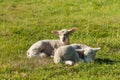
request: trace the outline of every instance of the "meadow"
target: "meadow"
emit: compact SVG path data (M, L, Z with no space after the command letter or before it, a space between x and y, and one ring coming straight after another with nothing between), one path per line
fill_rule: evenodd
M0 0L0 56L0 80L120 80L120 0L65 0L11 0ZM43 59L28 59L26 55L26 52L29 47L34 43L39 40L48 39L60 39L55 35L51 33L52 30L69 29L73 27L79 28L78 29L74 34L70 35L70 42L73 43L85 44L92 47L101 47L101 50L97 53L93 62L89 63L82 63L82 62L77 65L72 66L68 66L61 64L56 65L51 58Z

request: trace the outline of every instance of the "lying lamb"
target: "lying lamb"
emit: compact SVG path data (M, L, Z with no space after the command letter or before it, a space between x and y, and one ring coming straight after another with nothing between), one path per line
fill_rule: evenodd
M70 33L72 33L76 31L78 29L75 28L73 28L69 30L64 29L57 31L58 30L53 30L52 32L53 34L57 34L59 36L60 40L41 40L35 43L28 49L27 53L27 57L30 58L37 57L41 57L52 56L54 52L54 50L61 46L66 45L70 44L69 43L69 37Z
M72 44L70 45L62 46L58 48L55 52L54 57L54 63L56 63L56 64L61 62L62 63L69 65L72 65L77 62L81 61L85 62L89 62L92 61L95 55L95 53L101 48L92 48L85 45L79 44Z
M54 63L57 64L61 62L62 63L69 65L73 65L75 63L80 61L79 55L78 54L75 50L71 45L64 45L66 46L62 46L58 48L55 52L54 57Z

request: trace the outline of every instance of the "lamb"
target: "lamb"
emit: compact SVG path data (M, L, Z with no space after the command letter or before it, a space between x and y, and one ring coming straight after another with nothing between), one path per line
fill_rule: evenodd
M52 33L58 35L60 39L61 40L41 40L35 43L28 49L27 53L27 57L30 58L37 57L41 57L42 58L43 57L50 56L54 55L54 51L59 47L64 45L68 45L69 43L69 35L77 30L77 28L71 28L73 29L65 30L67 29L57 30L53 30Z
M91 62L93 59L95 55L95 53L101 48L92 48L82 44L70 44L72 45L67 45L59 47L55 52L54 57L54 62L55 64L62 63L66 64L67 65L72 65L78 62Z
M58 48L55 52L54 57L53 59L55 64L62 63L66 64L67 65L73 65L75 63L79 62L80 59L78 54L75 50L71 45L64 45L66 46L62 46Z
M72 47L76 50L79 55L79 58L83 59L84 62L89 62L93 61L94 57L96 53L96 52L100 50L100 47L96 48L93 48L83 44L71 44Z

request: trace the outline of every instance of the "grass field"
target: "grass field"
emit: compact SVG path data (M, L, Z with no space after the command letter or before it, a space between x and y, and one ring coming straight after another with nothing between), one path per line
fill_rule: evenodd
M0 0L0 56L0 80L120 80L120 0L65 0L11 0ZM39 40L46 39L58 39L58 37L57 36L52 34L51 31L54 30L58 30L64 28L69 29L73 27L77 27L78 31L71 35L70 38L71 43L80 43L88 45L94 47L101 47L101 50L96 54L94 62L88 63L81 63L77 65L71 66L66 66L62 64L56 65L54 64L52 59L51 58L45 59L27 59L26 56L26 52L29 47L34 43Z

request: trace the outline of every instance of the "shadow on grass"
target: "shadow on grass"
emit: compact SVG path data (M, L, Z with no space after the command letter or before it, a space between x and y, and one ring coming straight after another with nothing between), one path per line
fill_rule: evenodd
M111 64L112 65L118 62L119 61L115 61L105 58L107 59L105 59L98 58L94 60L95 63L104 64L104 63L107 64Z

